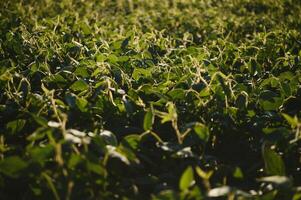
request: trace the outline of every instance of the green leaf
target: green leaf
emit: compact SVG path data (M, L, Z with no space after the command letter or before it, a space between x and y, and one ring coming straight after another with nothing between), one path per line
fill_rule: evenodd
M49 80L57 84L63 84L67 82L67 81L63 76L59 74L56 74L48 78L51 79Z
M26 121L27 120L19 119L17 120L15 120L7 123L6 127L8 131L10 131L11 134L15 134L21 131L25 125Z
M203 89L199 92L200 97L206 97L210 95L210 89L211 88L207 87Z
M180 180L179 184L179 188L183 191L189 189L190 185L191 186L195 183L193 169L190 165L184 172L181 177Z
M76 91L83 91L88 89L89 87L89 85L83 80L79 80L75 82L70 86L70 88L71 90Z
M135 80L139 80L139 78L144 77L146 78L151 77L151 71L150 69L136 68L135 68L132 74L132 76Z
M41 126L46 127L47 125L47 120L44 118L40 116L35 115L31 113L32 114L30 114L35 121L35 122Z
M6 175L12 177L18 177L21 171L25 169L28 165L28 164L19 157L15 156L11 156L6 158L0 162L0 172L1 172Z
M140 135L132 134L133 135L128 135L123 138L122 144L131 148L134 150L136 150L138 148L140 141L141 140Z
M87 169L92 172L99 175L103 176L105 173L105 169L99 164L94 163L90 162L87 162L86 165Z
M293 200L301 200L301 191L299 190L295 195L294 193Z
M75 70L74 74L80 77L86 78L89 77L89 74L86 68L87 67L79 67Z
M271 91L267 90L266 90L262 92L261 91L259 103L262 107L264 110L268 111L272 110L276 110L282 105L283 99L280 97L275 93Z
M68 161L68 168L73 169L82 161L82 159L81 155L73 154L71 154L70 159Z
M242 178L244 177L242 172L240 168L238 167L236 167L233 173L233 177L240 179L244 179Z
M84 35L88 35L92 33L92 31L90 27L89 27L87 23L83 22L79 24L80 28L84 34Z
M52 155L53 151L53 146L49 145L48 145L44 147L36 147L30 150L29 152L33 160L41 164L42 166L48 157L49 158Z
M170 96L173 100L179 100L184 99L185 95L185 90L177 88L178 89L174 89L170 91L167 93L169 97Z
M144 130L148 131L146 130L151 130L152 128L152 126L154 122L154 115L152 111L152 109L149 109L145 115L144 118L144 122L143 124Z
M107 57L103 54L97 54L95 57L95 58L97 62L101 62L105 61Z
M86 107L88 103L88 101L86 99L82 98L76 98L76 104L80 111L85 112L87 110Z
M274 175L285 176L285 166L283 161L281 157L275 152L268 147L263 146L263 155L265 166L265 170L268 175Z
M177 119L177 113L176 108L174 104L175 103L169 102L166 104L168 111L168 113L161 113L161 116L160 117L162 118L161 123L165 123L169 121L173 121L173 120Z
M129 59L129 57L127 56L119 56L118 58L118 62L127 62Z
M109 62L112 63L117 63L118 61L118 57L116 55L112 54L108 56Z
M209 134L209 129L204 125L200 123L196 123L194 127L194 130L198 136L201 140L208 141L210 135Z
M297 116L293 117L290 116L284 113L282 113L282 115L291 126L293 128L297 127L298 125L298 120Z
M281 73L278 77L281 81L288 80L292 80L294 77L294 73L290 71L286 71L286 72Z
M286 97L288 97L292 95L292 91L290 85L287 83L283 82L282 84L281 82L281 86L282 90Z

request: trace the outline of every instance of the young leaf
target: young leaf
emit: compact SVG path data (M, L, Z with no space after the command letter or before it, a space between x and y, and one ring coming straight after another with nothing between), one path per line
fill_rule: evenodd
M86 107L88 103L88 101L84 98L77 98L76 100L76 104L80 111L85 112L86 111Z
M284 113L282 113L282 115L291 126L293 128L297 127L298 125L298 118L295 116L294 118Z
M243 179L244 177L244 176L241 169L238 167L236 167L233 173L233 177L240 179Z
M148 110L144 117L144 120L143 127L145 131L153 129L152 128L152 126L154 122L154 115L151 109L149 110Z
M198 136L201 140L208 141L209 137L209 132L208 128L204 125L200 123L197 123L196 125L195 123L194 130Z
M195 183L193 170L191 166L189 166L184 172L181 177L180 180L179 186L180 190L184 191L185 190L186 190Z
M70 88L71 90L76 91L83 91L88 89L89 87L87 83L83 80L79 80L75 82L70 86Z
M133 79L137 80L141 77L143 77L147 78L151 76L151 71L150 69L136 68L135 68L132 75Z

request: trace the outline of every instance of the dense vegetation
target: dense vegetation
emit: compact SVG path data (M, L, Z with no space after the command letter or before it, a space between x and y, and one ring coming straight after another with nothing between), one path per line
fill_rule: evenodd
M105 0L98 1L85 0L1 0L0 5L0 199L120 199L220 199L297 200L301 198L301 1L295 0Z

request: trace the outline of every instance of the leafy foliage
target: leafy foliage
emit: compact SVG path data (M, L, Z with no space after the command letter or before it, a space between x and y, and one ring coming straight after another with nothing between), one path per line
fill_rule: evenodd
M12 0L0 2L0 199L191 199L295 199L301 199L301 48L301 2L297 0L180 0L167 1L119 0L114 1L70 0Z

